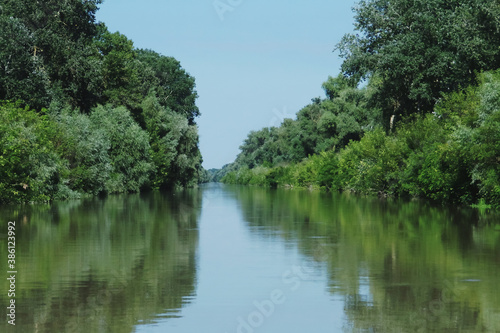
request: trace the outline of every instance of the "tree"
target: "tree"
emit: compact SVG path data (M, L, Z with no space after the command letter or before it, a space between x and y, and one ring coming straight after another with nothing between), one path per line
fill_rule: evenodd
M386 119L394 115L405 115L417 112L423 113L430 112L443 93L457 90L475 82L477 71L496 68L500 61L500 23L497 19L500 15L500 5L496 1L482 0L451 1L447 0L361 0L355 9L356 15L356 29L360 34L347 34L337 46L344 61L342 67L343 73L355 82L377 75L380 81L378 94L373 96L384 109L384 114Z
M153 188L168 188L180 186L187 186L191 185L198 180L202 161L201 154L198 148L198 134L196 125L190 125L186 118L161 105L156 96L149 96L143 101L142 106L146 129L149 134L152 159L156 168L152 183Z
M66 170L64 163L55 152L54 145L51 139L55 125L48 120L47 116L41 116L34 111L27 108L20 108L18 104L13 104L5 102L0 102L0 203L9 202L47 201L53 199L55 194L64 186L62 178Z
M141 78L139 74L139 69L137 55L132 41L118 32L110 33L105 26L101 26L97 37L95 43L102 57L102 68L103 86L104 90L102 96L101 103L110 103L116 106L123 105L132 111L137 116L140 111L140 104L143 98L147 95L148 91L141 91L141 83L151 81L145 77Z
M50 115L51 119L56 125L57 130L54 136L51 140L55 143L55 147L60 156L66 160L69 171L67 177L69 187L73 190L82 193L100 194L106 191L106 183L110 177L110 174L113 169L111 159L109 154L111 147L110 137L100 123L92 123L89 115L67 109L61 110L54 110L50 109Z
M0 99L15 100L22 100L33 108L39 109L49 103L48 94L49 80L40 58L32 54L34 42L33 36L23 23L19 19L0 15L0 49Z
M195 79L191 76L181 67L180 62L172 57L167 57L150 50L137 50L138 59L149 66L152 70L157 80L154 88L160 105L170 108L173 111L187 118L190 125L195 124L194 119L200 115L199 110L195 103L198 96L195 87Z
M37 61L37 70L47 75L51 83L51 99L63 99L74 107L79 107L88 112L97 103L101 89L100 66L97 49L93 44L93 40L97 33L97 26L95 22L95 14L102 0L75 0L59 1L53 0L41 1L15 0L6 0L2 5L2 16L15 19L26 29L31 39L22 49L30 51L30 55ZM25 52L17 62L26 57ZM48 106L48 101L43 101L44 106ZM28 93L21 90L21 93Z
M106 182L106 190L110 193L133 192L137 192L143 187L147 186L155 167L151 159L149 139L148 133L142 129L133 119L129 111L124 106L115 108L109 106L97 106L90 115L90 119L91 125L102 130L105 138L109 143L109 150L108 152L112 167L110 171L110 176Z

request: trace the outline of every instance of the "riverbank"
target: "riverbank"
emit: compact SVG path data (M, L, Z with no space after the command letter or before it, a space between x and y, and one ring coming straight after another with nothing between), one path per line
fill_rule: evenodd
M171 117L178 122L176 136L166 133L172 141L163 140L162 144L158 144L159 138L152 126L145 129L138 124L129 110L125 107L97 106L88 114L83 114L74 109L53 107L42 112L37 112L26 107L21 107L19 103L0 102L0 203L46 202L55 200L78 199L84 197L108 194L137 192L169 188L188 187L197 184L202 174L201 158L197 145L198 140L196 125L190 125L172 113ZM145 113L153 113L155 107L148 104L151 100L147 98L143 104ZM184 149L192 149L191 153L187 154ZM182 146L178 142L184 140ZM182 164L177 162L182 159Z
M365 132L359 141L351 140L346 146L339 149L335 148L312 155L298 162L260 163L253 166L238 161L250 160L256 152L246 153L247 146L243 146L244 151L234 164L226 167L227 171L220 181L230 184L248 184L275 187L291 186L296 187L307 187L372 195L417 198L448 204L475 205L484 208L500 208L500 130L500 71L480 74L480 84L462 91L445 95L431 114L415 116L402 121L392 130L387 131L380 127Z

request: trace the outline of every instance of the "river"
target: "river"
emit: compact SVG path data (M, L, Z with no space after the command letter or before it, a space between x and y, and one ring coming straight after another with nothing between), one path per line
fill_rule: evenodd
M67 332L276 333L339 332L500 332L500 227L498 216L470 209L436 207L426 203L366 198L343 194L208 184L199 188L171 193L134 194L46 204L18 205L1 207L0 271L6 278L1 279L0 303L5 310L10 300L7 261L7 221L16 221L16 266L15 327L3 320L0 327L1 332Z

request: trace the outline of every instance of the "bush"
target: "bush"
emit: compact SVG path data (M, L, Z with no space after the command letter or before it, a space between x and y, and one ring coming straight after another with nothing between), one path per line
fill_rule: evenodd
M405 158L408 153L406 144L402 141L392 136L387 136L381 127L371 132L369 132L358 142L352 142L343 150L339 153L338 169L338 173L333 182L333 187L336 188L361 193L374 193L393 194L399 192L399 171L405 167Z
M22 109L16 104L1 102L0 110L0 202L48 201L54 198L59 190L67 190L63 177L68 171L65 164L54 151L54 147L50 139L56 130L46 116L42 116L27 108Z
M475 164L472 173L473 182L478 186L480 196L485 199L487 203L500 208L500 71L492 73L487 73L484 75L482 88L480 94L481 98L481 102L478 119L476 123L478 127L472 131L471 140L472 144L470 150L474 159Z
M470 186L471 182L469 170L466 158L461 158L463 155L453 141L442 144L437 144L431 147L428 151L422 158L422 165L418 175L417 183L419 186L419 191L422 196L437 201L459 203L470 202L473 195Z
M153 96L150 96L142 102L143 113L146 129L150 136L150 140L152 160L157 168L153 178L152 184L154 188L163 188L194 185L198 181L201 170L201 155L198 148L198 136L197 127L189 123L185 116L175 113L171 110L165 107L161 106L157 98Z
M61 111L53 110L51 115L54 122L57 124L58 132L54 140L57 152L68 161L69 170L68 179L68 184L72 189L82 193L97 194L104 192L106 190L105 185L109 178L112 167L109 152L111 145L110 141L104 130L92 123L89 116L65 109Z
M150 177L154 170L154 165L151 160L149 140L149 136L133 119L129 111L124 107L99 106L93 110L90 116L91 125L96 128L100 128L109 142L109 150L108 152L111 163L110 175L105 184L106 191L110 193L135 192L148 185Z
M335 179L338 174L338 155L332 150L329 151L320 153L321 154L313 156L313 162L315 165L317 170L316 181L317 185L324 189L329 190L331 189Z

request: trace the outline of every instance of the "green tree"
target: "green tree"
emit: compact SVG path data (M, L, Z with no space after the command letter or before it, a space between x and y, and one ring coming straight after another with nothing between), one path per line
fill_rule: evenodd
M118 32L110 33L106 27L101 25L95 43L102 57L102 66L103 86L104 90L101 100L103 104L110 103L116 106L122 105L127 107L134 115L137 120L142 123L141 108L142 101L148 94L150 90L158 84L153 72L149 65L138 60L137 51L133 46L133 42L123 35Z
M51 110L50 118L55 124L57 131L52 139L57 153L66 160L69 171L67 177L68 185L71 189L80 193L95 194L99 194L106 191L106 183L110 177L112 169L111 159L109 153L111 146L110 138L100 124L92 123L89 116L74 110L65 109L63 110Z
M352 85L350 81L341 74L335 78L330 77L323 85L326 93L329 98L321 103L323 111L317 126L319 130L327 140L321 142L316 149L316 152L324 151L335 146L338 149L347 145L351 140L358 141L365 131L371 130L381 123L380 110L369 104L370 97L373 93L374 89L371 83L362 88L358 88Z
M154 88L158 101L162 106L166 107L188 119L189 125L193 125L195 118L200 115L199 110L195 103L198 96L195 87L195 79L191 76L181 67L180 62L172 57L163 56L151 50L137 50L137 57L143 63L148 65L153 71L156 80Z
M79 107L87 111L97 103L101 89L100 61L97 49L93 44L93 40L97 33L97 26L95 22L95 14L102 0L91 0L87 1L77 0L60 1L52 0L37 2L25 0L7 0L2 3L2 16L16 19L27 30L30 37L29 46L24 43L24 47L19 50L29 50L31 55L37 62L37 70L46 74L51 82L51 98L62 99L75 107ZM17 61L21 61L26 55L25 51ZM43 100L39 103L48 106L47 101ZM24 95L29 93L21 90Z
M112 193L133 192L137 192L142 188L148 185L151 175L154 170L154 165L151 160L149 138L148 133L141 128L133 119L129 111L124 107L116 108L109 106L100 106L94 109L90 116L92 125L103 130L109 142L109 156L112 168L110 172L110 176L105 184L107 192Z
M65 188L64 176L67 171L65 163L56 153L51 139L56 129L46 116L40 116L34 111L27 108L20 108L19 105L2 102L0 106L0 202L48 201L54 199L59 191L70 193Z
M143 101L142 106L146 129L149 134L152 159L156 167L156 171L153 180L152 184L154 188L164 188L193 185L200 177L202 159L198 146L198 135L196 125L190 125L187 119L181 115L160 104L156 96L150 96Z
M478 117L475 123L476 128L471 131L466 131L466 135L462 136L464 151L470 151L473 155L475 164L472 173L472 178L474 182L479 188L479 194L483 198L490 204L496 207L500 207L500 70L495 71L497 72L485 73L482 77L483 84L480 87L479 95L481 99L481 103L478 107Z
M361 79L377 75L379 81L378 94L374 97L384 109L386 122L393 115L402 115L418 112L430 112L443 93L463 88L475 81L477 71L496 68L500 60L500 24L498 20L500 9L498 2L486 0L468 0L464 1L426 0L362 0L355 8L357 34L347 34L337 46L344 61L342 67L343 73L357 82Z
M0 99L9 100L23 100L27 104L35 108L40 109L49 102L49 79L47 73L43 68L42 62L39 56L33 56L34 36L18 18L4 16L2 12L0 15L0 47Z

